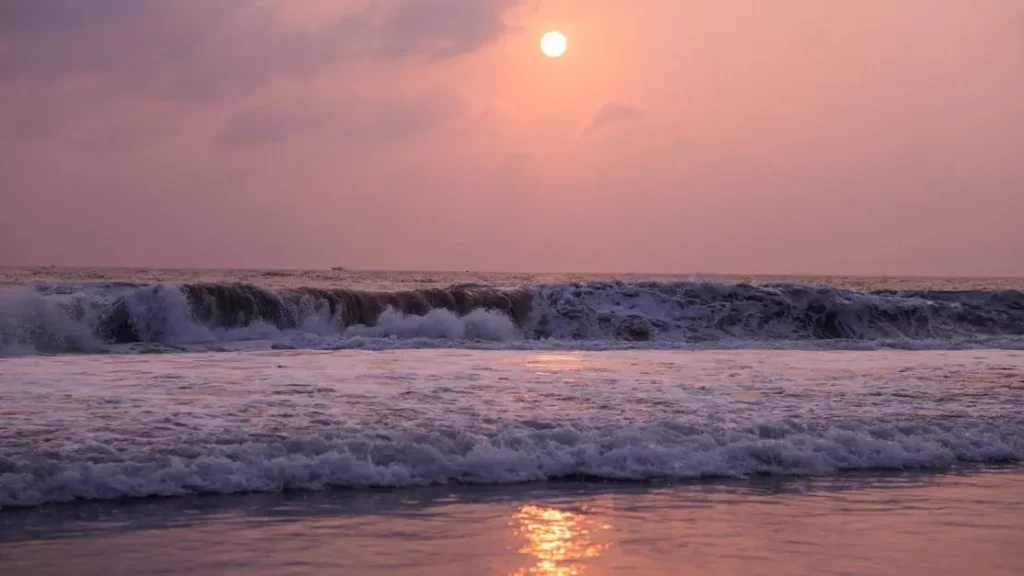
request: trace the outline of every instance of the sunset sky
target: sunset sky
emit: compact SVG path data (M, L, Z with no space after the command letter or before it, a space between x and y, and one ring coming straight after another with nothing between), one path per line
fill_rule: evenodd
M519 271L943 275L1024 275L1024 1L1011 0L277 0L0 0L0 264L207 267L425 269ZM539 39L549 29L564 32L569 48L561 59L546 58Z

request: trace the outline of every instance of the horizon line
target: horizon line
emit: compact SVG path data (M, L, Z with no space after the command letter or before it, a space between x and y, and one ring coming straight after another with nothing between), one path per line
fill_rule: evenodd
M378 273L402 273L406 274L421 273L447 274L514 275L620 276L674 277L710 277L803 278L834 278L838 277L883 279L889 278L938 279L1020 279L1024 276L971 274L954 275L906 273L902 274L882 273L839 273L731 272L637 272L615 271L526 271L457 269L363 268L342 266L317 268L302 268L269 267L265 268L245 267L189 266L183 267L165 266L109 265L0 264L0 269L71 269L80 270L84 269L172 271L202 271L301 272Z

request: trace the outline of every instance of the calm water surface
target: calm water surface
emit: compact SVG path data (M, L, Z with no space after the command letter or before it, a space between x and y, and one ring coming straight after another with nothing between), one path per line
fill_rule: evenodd
M112 505L77 504L2 513L0 563L3 574L111 574L280 575L303 574L426 575L797 574L1019 574L1024 572L1024 472L1007 469L977 473L782 481L767 483L628 487L591 484L383 491L343 491L335 493L191 498Z

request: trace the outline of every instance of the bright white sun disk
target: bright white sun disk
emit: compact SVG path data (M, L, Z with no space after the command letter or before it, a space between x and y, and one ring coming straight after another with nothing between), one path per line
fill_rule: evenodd
M541 51L547 56L551 58L557 58L562 56L566 50L567 46L567 39L561 32L555 31L551 31L544 34L541 40Z

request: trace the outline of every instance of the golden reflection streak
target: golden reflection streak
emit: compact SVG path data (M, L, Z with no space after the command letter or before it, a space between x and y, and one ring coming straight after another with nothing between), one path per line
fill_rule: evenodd
M552 576L576 576L582 573L586 568L578 561L595 558L609 548L611 544L599 544L592 541L590 527L594 524L582 515L556 509L531 505L523 505L513 516L513 522L517 525L516 534L526 540L526 544L517 551L522 554L535 557L537 561L534 565L510 574L509 576L525 576L529 575Z
M548 375L563 374L565 383L576 383L580 381L579 375L585 372L584 359L584 354L579 352L566 352L562 353L539 354L533 356L526 361L527 365L536 370L537 374Z

